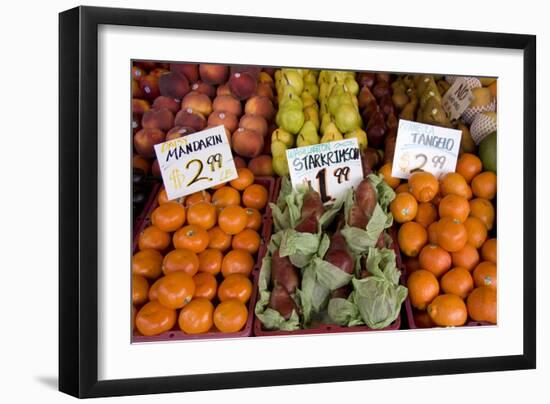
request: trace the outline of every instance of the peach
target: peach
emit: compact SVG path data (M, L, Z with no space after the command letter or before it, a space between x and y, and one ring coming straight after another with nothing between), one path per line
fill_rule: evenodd
M244 72L234 72L230 77L228 83L230 89L232 94L236 97L241 100L245 100L254 94L256 90L257 84L257 80L250 73Z
M174 114L176 114L180 109L180 102L176 99L170 97L164 96L158 96L154 101L152 105L153 108L165 108L169 110Z
M146 61L136 61L135 60L134 65L146 71L149 71L154 69L157 67L157 63L156 62Z
M274 81L271 75L264 71L262 71L259 75L258 79L259 83L265 84L269 85L273 90L275 86L275 85Z
M214 111L209 115L208 120L208 125L214 127L212 126L224 125L229 131L233 132L237 129L238 125L238 120L235 115L228 112L218 111Z
M141 170L146 176L148 174L150 169L150 165L149 161L141 156L137 154L133 156L132 161L132 168L137 169Z
M207 96L212 99L216 96L216 89L213 85L200 81L196 81L198 82L193 83L190 90L194 91L207 95Z
M252 171L255 176L273 176L272 157L266 154L261 155L251 159L248 164L248 168Z
M243 158L239 156L235 156L234 158L234 162L235 166L237 169L242 168L248 167L247 166L246 162Z
M235 74L236 73L246 73L250 75L257 83L261 71L261 67L256 66L238 65L233 65L230 69L230 76Z
M272 100L274 99L274 95L272 87L268 84L259 82L256 89L255 95L260 96L266 97Z
M250 158L256 157L262 152L264 145L264 138L257 132L249 129L239 128L233 133L232 138L232 148L235 153L243 157Z
M171 136L172 138L183 137L195 132L193 128L181 126L175 126L168 131L166 136L166 140L169 140L167 136ZM175 136L175 134L177 134L180 136Z
M196 131L202 131L206 126L206 120L204 116L200 113L196 111L194 111L190 108L182 110L180 110L176 115L174 123L178 126L190 127Z
M249 98L245 105L245 114L258 115L264 117L267 121L271 121L275 114L275 109L270 99L266 97L258 96L254 96Z
M198 66L197 64L179 63L171 63L170 66L170 71L179 73L185 75L188 80L193 83L197 81L199 77Z
M151 158L155 156L154 147L155 144L162 143L165 139L165 134L162 130L155 128L144 128L137 132L134 136L134 146L138 154L146 158Z
M228 74L228 68L226 65L208 64L199 64L199 72L201 80L209 84L221 84L226 82Z
M224 84L217 87L216 94L217 96L226 95L232 95L231 91L228 85L226 84Z
M151 169L153 176L158 177L156 178L161 178L161 173L158 161L157 159L154 159L151 165Z
M165 141L167 141L182 137L184 137L196 131L193 128L180 126L176 126L172 128L167 132Z
M262 70L262 72L264 72L268 74L269 76L274 77L275 71L278 69L271 67L263 67Z
M239 100L234 97L230 95L221 95L223 96L218 96L214 99L213 104L213 111L220 111L227 112L231 113L236 116L240 116L242 113L242 106Z
M143 98L144 96L144 95L140 87L139 83L136 79L132 79L132 97L135 98Z
M190 91L190 87L189 82L186 76L176 72L169 72L160 77L158 82L160 91L161 94L172 98L181 99Z
M135 113L132 117L132 124L131 122L132 128L132 132L134 136L138 131L142 129L141 126L141 116L139 115L135 115Z
M159 78L170 71L169 70L164 68L158 67L149 72L149 74L157 77L158 78Z
M131 70L132 78L138 81L147 74L146 73L142 68L141 68L137 66L132 66Z
M140 116L144 113L150 109L150 105L148 101L141 99L133 98L132 101L132 112L134 115L138 115Z
M186 109L190 108L195 111L199 112L205 116L209 116L212 111L212 102L208 96L199 92L191 91L182 99L181 105L181 109Z
M142 119L141 123L143 128L157 128L166 131L174 126L174 116L172 112L166 108L152 108L144 113Z
M268 126L267 122L265 118L259 115L254 115L246 114L241 117L239 123L239 127L242 128L252 130L258 132L262 137L262 138L266 136L268 130Z
M159 86L159 80L156 76L152 75L146 75L141 79L139 83L141 89L144 94L145 98L150 99L148 100L153 100L160 95Z

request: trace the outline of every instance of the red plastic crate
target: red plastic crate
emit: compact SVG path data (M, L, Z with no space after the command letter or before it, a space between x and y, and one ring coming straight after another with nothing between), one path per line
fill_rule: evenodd
M252 335L252 331L254 314L254 310L257 294L257 277L262 260L267 250L267 241L265 234L271 234L272 221L270 212L267 207L263 214L263 223L260 232L262 238L262 242L258 251L254 268L251 275L253 283L253 290L248 305L248 316L246 324L241 331L230 333L224 333L214 330L207 333L193 335L187 334L181 331L176 324L174 329L158 335L152 336L132 335L132 343L140 343L182 340L212 339L248 337ZM134 229L133 252L137 252L138 236L150 223L150 216L153 211L158 205L157 198L159 189L145 212L140 222L136 224ZM255 183L262 185L268 190L268 200L272 202L274 190L274 179L271 177L256 177Z
M355 332L384 331L401 329L401 314L399 314L396 320L391 324L389 326L382 329L373 329L365 325L365 326L344 327L332 324L319 324L312 328L295 330L296 331L266 330L263 329L261 321L254 315L254 326L253 331L255 336L272 336L295 335L325 334L330 333ZM396 254L396 263L398 268L402 268L398 245L397 246L396 232L393 227L389 229L389 233L392 238L392 246ZM278 179L278 184L280 188L280 179ZM279 189L276 184L277 193ZM255 278L257 281L259 276ZM258 287L256 283L255 287Z
M140 214L136 218L134 222L133 233L134 240L138 234L144 229L138 227L143 221L146 216L152 211L151 206L154 204L156 204L157 196L161 188L161 183L157 183L153 185L153 186L146 201Z

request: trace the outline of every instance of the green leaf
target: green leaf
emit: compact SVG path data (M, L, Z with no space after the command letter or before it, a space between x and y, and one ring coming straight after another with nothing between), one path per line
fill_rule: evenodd
M288 176L284 176L281 180L281 186L278 197L277 201L277 205L281 210L285 208L286 207L286 203L285 199L287 195L289 195L292 191L293 190L291 182L289 177Z
M282 232L279 253L282 257L288 256L294 266L301 268L305 267L311 260L313 256L317 253L321 239L321 233L315 234L298 232L293 229L287 229Z
M326 305L330 290L326 287L317 281L315 271L311 265L304 268L302 272L301 291L299 295L302 308L302 313L304 320L304 324L307 325L311 321L312 315L320 312Z
M336 266L318 257L315 257L312 262L312 266L315 272L316 277L317 281L327 288L331 291L333 291L339 288L348 284L351 280L353 276L343 271Z
M271 256L266 255L262 260L262 264L259 275L258 282L258 286L260 291L264 291L269 289L269 287L271 276Z
M370 328L377 329L385 328L397 319L403 302L407 295L407 289L403 286L399 285L395 285L383 278L376 276L372 276L362 279L353 279L354 291L354 301L361 315L361 317Z
M279 232L273 234L268 245L268 250L269 254L273 254L280 246L282 237L283 235L283 231L279 231Z
M391 227L393 220L391 213L385 213L379 204L377 204L369 221L365 230L346 225L341 231L351 251L355 254L362 254L366 252L369 247L374 247L379 239L380 235L384 229Z
M290 218L288 209L283 209L273 203L269 203L270 208L271 206L273 222L276 232L280 231L290 227Z
M330 246L330 239L328 235L329 234L323 233L320 240L319 247L317 252L317 256L322 257L324 257Z
M353 299L361 315L361 317L370 328L384 328L388 326L398 317L402 304L406 297L408 292L407 288L399 284L400 273L396 265L396 259L394 250L385 248L379 249L370 247L368 251L366 262L366 269L373 275L363 279L352 279L354 291Z
M341 326L355 326L364 324L357 306L353 300L353 291L349 299L337 298L331 299L328 304L328 315L333 322Z
M395 252L393 250L385 248L382 249L370 248L367 255L366 266L367 271L376 276L384 278L389 282L395 285L399 284L400 271L397 269Z
M359 255L365 253L369 247L372 247L376 245L377 238L375 239L369 235L367 231L354 227L348 226L346 225L341 231L341 233L345 239L349 250L355 255Z
M371 173L367 177L371 183L376 189L377 193L377 200L383 210L383 211L387 212L390 204L394 200L395 196L395 191L385 182L381 176L373 173Z

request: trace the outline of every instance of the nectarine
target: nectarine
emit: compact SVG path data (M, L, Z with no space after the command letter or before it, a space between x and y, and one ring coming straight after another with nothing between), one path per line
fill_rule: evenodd
M160 92L162 95L178 99L182 99L190 90L189 82L186 76L182 74L175 72L170 72L165 74L160 77L158 83Z
M209 115L207 124L210 126L224 125L229 131L233 132L237 129L238 125L238 121L237 117L233 114L228 112L220 111L214 111Z
M199 69L200 76L201 80L209 84L220 84L224 83L227 79L228 72L228 68L226 65L208 64L200 64Z
M206 120L202 114L189 108L184 110L180 110L176 115L174 122L175 125L179 126L190 127L196 131L200 131L204 129L207 125Z
M209 116L212 111L212 102L208 96L199 92L191 91L182 99L181 105L181 109L187 109L189 108L200 113L205 116Z
M167 131L174 126L174 116L172 112L166 108L162 107L163 108L153 108L145 112L143 115L141 123L143 128L157 128L163 131Z
M162 143L165 139L165 134L162 130L155 128L144 128L137 132L134 136L134 146L138 154L146 158L151 158L155 156L154 147L155 144Z

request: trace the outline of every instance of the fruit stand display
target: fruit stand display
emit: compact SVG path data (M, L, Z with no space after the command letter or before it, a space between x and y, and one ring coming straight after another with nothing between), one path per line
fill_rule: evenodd
M134 184L134 252L132 263L133 341L140 342L184 339L351 332L473 325L496 324L496 79L483 78L304 69L134 61L132 68L132 120ZM236 179L169 201L154 146L222 125L237 169ZM401 120L461 130L460 153L452 171L436 176L428 169L414 169L406 180L392 176ZM287 150L349 140L359 148L361 179L332 198L319 180L318 192L310 183L293 184ZM448 111L445 95L457 80L472 97L457 117Z

